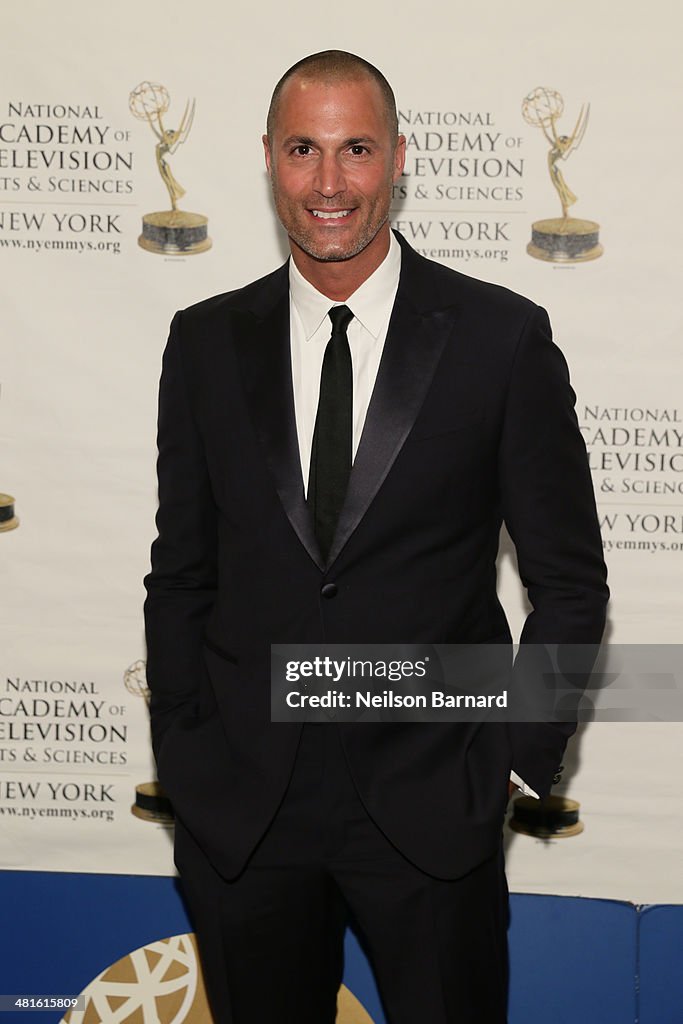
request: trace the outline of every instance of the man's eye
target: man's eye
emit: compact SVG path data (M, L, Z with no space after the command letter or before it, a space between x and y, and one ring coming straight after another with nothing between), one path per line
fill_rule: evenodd
M367 151L366 146L360 145L355 145L351 147L351 153L354 155L364 155Z
M296 147L294 151L298 155L303 156L307 156L311 151L310 146L302 144Z

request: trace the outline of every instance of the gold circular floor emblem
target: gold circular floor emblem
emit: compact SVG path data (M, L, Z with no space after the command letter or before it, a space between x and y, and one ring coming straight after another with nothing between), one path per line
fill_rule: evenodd
M212 1024L201 973L194 934L187 934L161 939L132 952L106 969L83 990L85 1010L70 1011L64 1016L62 1024ZM339 997L337 1024L373 1024L372 1019L350 991L342 986Z

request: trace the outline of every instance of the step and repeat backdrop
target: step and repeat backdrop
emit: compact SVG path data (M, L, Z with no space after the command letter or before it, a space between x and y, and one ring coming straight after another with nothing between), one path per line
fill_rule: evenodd
M341 13L314 12L302 2L237 9L208 1L99 5L80 0L49 5L29 0L3 11L3 59L0 66L0 279L3 292L0 375L0 556L3 594L0 633L0 869L172 875L172 827L161 815L149 743L141 584L154 534L156 390L168 324L176 309L264 275L287 256L273 213L260 144L271 87L287 67L306 53L334 46L359 53L380 67L394 86L409 153L405 174L394 190L392 223L419 252L446 265L527 294L549 310L557 339L569 362L596 489L613 599L608 639L618 644L677 644L683 611L683 361L678 210L683 142L670 111L680 80L675 8L660 1L610 10L590 2L411 6L350 0ZM636 721L586 725L573 745L560 792L579 802L584 831L567 839L543 840L511 833L507 859L512 890L647 902L681 902L680 722ZM524 619L525 604L510 543L502 538L500 590L516 629Z

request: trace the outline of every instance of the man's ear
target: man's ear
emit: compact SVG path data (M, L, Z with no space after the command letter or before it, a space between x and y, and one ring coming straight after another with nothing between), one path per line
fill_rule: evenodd
M399 134L394 154L394 160L393 181L396 183L403 173L406 157L406 139L404 135Z
M271 176L271 168L272 156L268 137L265 133L262 137L262 140L264 151L265 162L268 174Z

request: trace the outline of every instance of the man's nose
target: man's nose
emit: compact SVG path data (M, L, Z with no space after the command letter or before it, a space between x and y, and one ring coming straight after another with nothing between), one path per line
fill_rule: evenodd
M316 176L314 183L314 189L327 198L331 198L346 190L346 184L342 169L336 157L330 155L322 157L318 164Z

